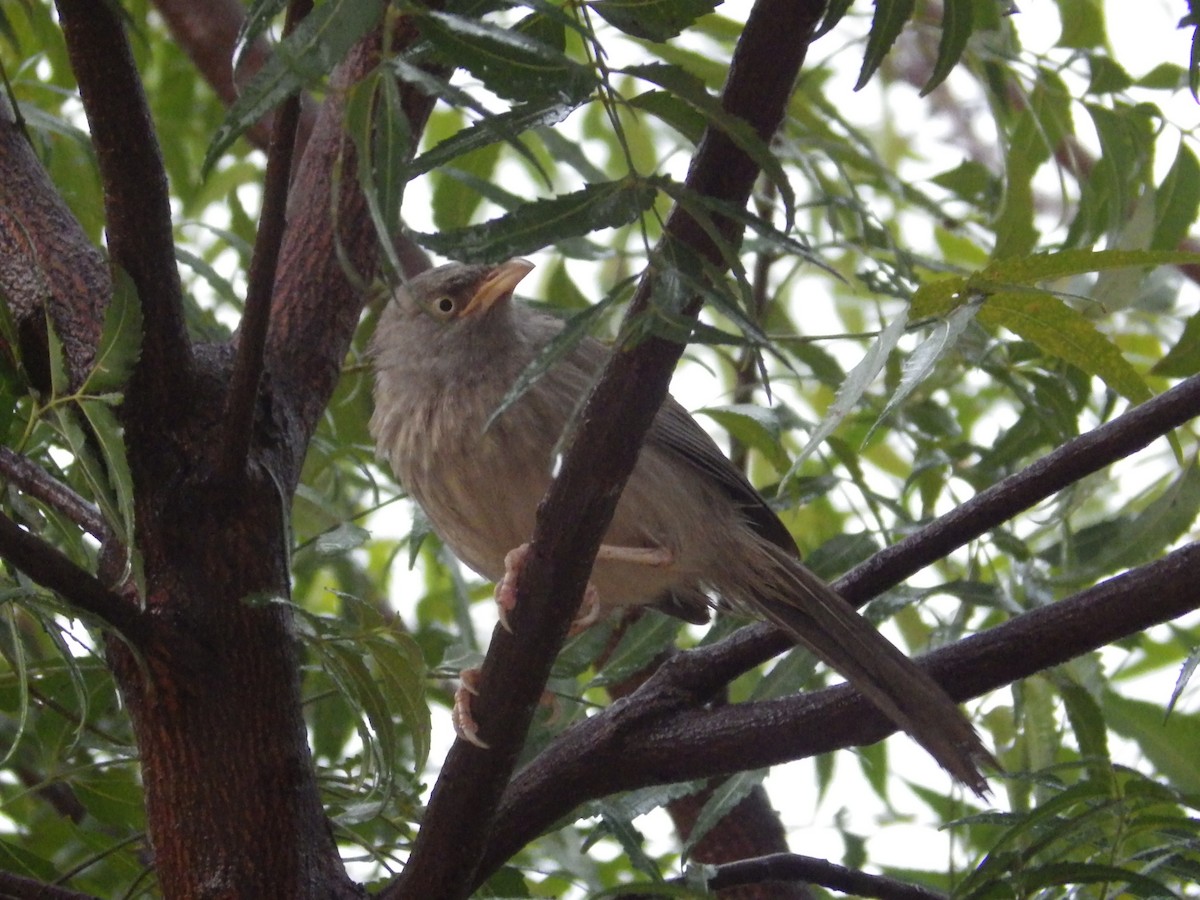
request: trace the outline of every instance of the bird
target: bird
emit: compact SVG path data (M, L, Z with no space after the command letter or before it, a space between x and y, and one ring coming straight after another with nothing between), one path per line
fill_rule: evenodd
M376 447L444 543L470 568L496 584L502 624L516 597L515 586L533 528L537 506L554 478L556 448L607 359L609 347L592 336L579 341L501 412L496 413L517 379L564 327L563 321L514 299L513 292L534 264L516 257L499 264L448 263L427 270L395 288L382 311L368 351L374 365L374 409L368 426ZM825 661L921 745L954 777L983 797L989 788L979 766L999 768L970 722L940 685L890 642L831 587L803 565L794 537L761 495L682 405L668 395L653 421L601 544L576 629L621 608L651 605L691 621L705 621L713 598L769 620ZM474 679L466 672L454 721L460 737L482 746L467 706Z

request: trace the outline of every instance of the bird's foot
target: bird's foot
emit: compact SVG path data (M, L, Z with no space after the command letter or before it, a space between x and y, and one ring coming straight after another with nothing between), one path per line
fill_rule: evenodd
M478 694L478 685L481 669L473 667L460 671L460 686L455 692L451 715L454 731L458 737L482 749L489 749L489 745L478 736L478 727L470 710L472 697Z
M580 607L569 628L568 637L574 637L590 628L603 618L604 611L599 599L599 592L590 582L585 591Z
M602 544L597 552L596 561L605 561L631 563L653 567L665 567L674 563L675 557L673 551L663 547L630 547Z
M516 606L519 573L528 555L530 543L524 543L507 553L504 560L505 572L496 586L494 595L497 606L499 621L503 628L511 634L513 630L508 620L508 615Z
M490 749L490 745L478 736L478 726L471 711L472 698L478 695L478 687L481 671L477 666L462 670L459 675L461 685L455 692L451 713L452 725L457 736L471 744L482 749ZM550 715L546 722L547 727L553 726L561 716L561 706L556 696L546 689L539 700L539 704L550 709Z
M516 605L519 574L529 553L530 545L525 543L510 551L505 557L505 573L496 585L495 596L500 624L510 635L513 631L507 616ZM654 567L665 567L674 563L675 557L673 551L662 547L644 548L602 544L598 550L596 561L631 563ZM569 632L569 636L575 636L598 622L604 614L597 589L589 582L580 607L580 611L573 620Z

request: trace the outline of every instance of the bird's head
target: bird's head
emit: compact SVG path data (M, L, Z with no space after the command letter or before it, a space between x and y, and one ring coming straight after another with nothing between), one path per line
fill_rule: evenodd
M510 301L514 290L521 280L534 268L533 264L523 258L514 258L498 265L451 263L430 269L410 280L398 293L397 300L403 305L410 305L413 313L422 313L442 322L479 320L487 316L493 309Z
M475 366L494 365L497 359L511 356L514 348L522 344L515 321L517 309L511 301L514 288L535 266L525 259L515 258L497 265L450 263L427 270L401 286L383 311L371 351L378 364L426 370L430 378L450 377L452 371L459 380Z

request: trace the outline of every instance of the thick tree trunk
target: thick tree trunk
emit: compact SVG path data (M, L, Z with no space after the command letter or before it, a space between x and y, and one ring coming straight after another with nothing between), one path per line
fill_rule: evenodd
M346 876L321 805L302 715L297 651L288 599L288 501L261 467L234 485L217 484L211 475L218 448L211 439L223 407L219 380L199 377L197 395L186 399L190 414L186 429L165 440L130 448L138 483L138 545L144 558L150 634L140 658L117 640L110 641L110 658L135 731L142 764L148 826L163 895L173 898L230 897L354 897L362 895Z

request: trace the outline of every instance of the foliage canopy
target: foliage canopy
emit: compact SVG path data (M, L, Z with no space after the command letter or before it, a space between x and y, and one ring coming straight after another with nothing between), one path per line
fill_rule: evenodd
M895 890L898 881L965 896L1181 896L1200 879L1200 715L1187 682L1197 662L1200 165L1196 159L1197 50L1138 71L1112 49L1115 36L1100 0L1056 0L1060 29L1052 41L1024 27L1007 1L794 4L815 27L774 36L801 49L778 129L763 135L769 99L735 92L738 76L768 93L774 59L737 53L774 0L592 0L591 2L324 0L282 38L283 0L223 4L193 14L213 25L234 17L225 39L190 27L181 0L101 4L80 14L75 1L0 6L0 60L14 114L0 114L0 893L31 897L35 881L100 897L182 895L180 875L159 873L161 814L147 804L154 700L129 699L139 666L151 672L178 573L166 565L154 528L188 535L192 502L235 511L227 517L231 541L243 530L236 501L189 487L230 472L219 426L237 341L247 338L254 304L269 312L261 382L251 392L249 469L266 471L255 514L286 509L279 555L235 599L248 616L278 616L295 638L303 721L322 811L351 878L398 897L422 895L399 879L424 820L431 849L457 846L427 790L444 769L448 707L456 673L488 650L490 586L466 572L373 458L366 346L384 291L421 261L418 247L442 257L487 262L528 254L539 264L528 297L570 322L563 340L599 333L651 366L656 347L688 345L675 391L726 444L805 548L808 563L914 654L945 646L938 673L956 683L1006 771L991 806L955 789L881 729L830 701L775 742L758 737L754 709L808 716L796 694L824 687L829 673L721 613L710 630L651 614L607 623L567 642L547 687L558 699L513 739L523 770L480 791L488 815L461 888L484 896L699 896L706 878L737 878L718 848L749 806L766 807L759 787L771 763L814 756L784 791L772 790L786 820L818 822L843 870L820 883L856 892ZM137 133L90 96L83 60L90 23L120 12L169 183L171 260L182 282L176 310L153 293L121 229L112 151ZM263 118L297 93L304 95L287 225L321 247L331 273L304 283L285 244L273 297L252 299L270 186ZM702 699L663 718L675 751L644 722L616 763L602 729L669 648ZM216 424L182 426L168 463L142 411L214 405ZM155 402L155 381L176 385L168 346L173 314L202 373L188 388ZM705 150L758 175L749 205L722 194L721 175L698 184ZM889 852L888 835L913 822L935 851L910 858ZM667 807L679 841L646 838L643 814ZM109 271L93 248L107 246L113 267L101 292L61 271ZM205 60L240 65L239 90L224 90ZM16 180L20 154L31 148L45 182ZM62 203L70 226L33 212L40 196ZM191 589L203 595L207 551L197 550ZM891 881L837 881L869 868Z

